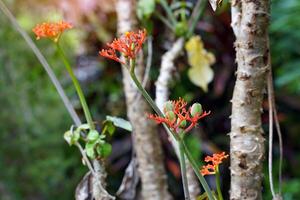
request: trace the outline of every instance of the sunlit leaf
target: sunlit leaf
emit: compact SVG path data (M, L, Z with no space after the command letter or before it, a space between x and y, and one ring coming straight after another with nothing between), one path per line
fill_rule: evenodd
M150 17L153 13L155 9L155 0L139 0L137 4L137 15L140 20L147 19L151 18Z
M110 116L106 116L106 120L113 122L113 124L117 127L122 128L126 130L131 132L132 131L132 127L129 121L126 120L121 118Z

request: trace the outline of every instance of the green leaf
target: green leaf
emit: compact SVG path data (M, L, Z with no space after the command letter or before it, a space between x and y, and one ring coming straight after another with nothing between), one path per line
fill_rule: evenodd
M113 122L114 126L125 129L126 130L131 132L132 131L132 127L129 121L125 120L121 118L110 116L106 116L106 120L109 121Z
M89 158L94 159L95 157L95 153L94 148L97 143L95 142L88 142L87 144L86 142L85 149L86 153Z
M89 131L89 132L87 136L88 141L95 141L99 138L99 134L98 131L94 130L93 130Z
M155 0L139 0L137 4L137 15L140 20L149 19L153 13L155 9Z
M80 136L80 131L76 130L75 130L72 135L71 140L72 144L74 144L79 140Z
M108 127L107 125L107 130L110 135L114 135L112 134L114 133L116 128L115 127L112 123L109 123Z
M71 140L72 136L72 132L69 130L64 133L64 138L70 146L72 145L71 141L73 140Z
M105 144L99 145L97 147L97 152L100 156L101 157L105 158L109 156L110 155L112 151L112 147L111 144L107 143L103 143Z
M76 130L77 131L73 131L72 129L64 133L64 138L70 146L73 145L79 140L80 136L80 132Z
M89 125L87 124L82 124L76 129L79 129L81 131L82 130L86 130L90 129Z

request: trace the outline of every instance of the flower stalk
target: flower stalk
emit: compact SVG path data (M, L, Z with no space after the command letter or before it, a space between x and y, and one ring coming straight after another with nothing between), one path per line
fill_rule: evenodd
M122 36L118 39L115 39L111 44L107 44L108 48L106 49L102 49L98 54L110 59L114 60L122 64L129 70L130 76L133 81L140 92L153 109L156 112L157 116L152 115L149 117L162 123L167 132L170 137L174 137L181 147L181 154L180 159L183 181L185 196L186 199L189 199L186 177L184 158L186 155L193 168L193 169L207 194L209 200L214 200L212 193L206 181L200 172L199 167L189 151L184 141L183 136L181 138L178 131L185 135L190 129L196 125L198 120L208 115L209 112L202 113L202 110L197 106L199 111L190 113L192 111L192 107L188 110L184 108L187 104L181 99L174 103L175 110L169 114L173 115L177 115L179 122L174 121L169 118L160 110L154 101L145 89L137 78L135 74L135 65L136 57L138 52L141 48L146 36L146 31L131 32L127 32ZM188 121L189 125L185 130L181 128L186 126L186 121ZM117 53L118 52L122 54L123 58L118 56Z
M187 173L186 168L186 164L185 159L184 150L182 142L179 141L178 144L179 142L179 156L181 172L183 188L184 190L185 200L190 200L190 196L188 186Z
M163 124L164 128L167 130L168 134L176 139L182 145L182 149L187 158L191 164L193 169L195 173L202 185L204 189L208 196L209 200L214 200L214 198L210 189L206 181L199 171L199 167L194 159L191 154L183 139L180 139L176 133L175 133L171 130L169 128L164 122ZM130 75L132 79L136 85L139 90L150 105L153 109L160 117L164 117L164 115L160 109L157 106L146 90L143 87L137 78L134 72L134 70L130 70ZM134 69L133 65L128 68L133 69Z
M56 44L57 50L70 76L75 87L77 93L79 97L84 113L85 117L90 128L90 130L95 130L95 126L93 122L92 117L90 112L85 98L82 90L80 86L79 82L76 77L69 62L64 53L58 42Z
M220 175L219 166L217 166L216 169L216 178L215 176L216 183L216 187L218 196L218 200L223 200L223 198L221 188L220 179Z

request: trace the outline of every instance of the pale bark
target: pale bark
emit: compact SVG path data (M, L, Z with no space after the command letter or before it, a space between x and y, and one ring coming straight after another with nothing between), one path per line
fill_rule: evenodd
M156 84L156 97L155 101L160 110L163 110L163 106L165 102L169 100L169 85L173 78L172 74L176 71L176 68L174 63L175 61L179 56L183 49L184 45L184 38L179 38L174 42L172 46L162 57L160 72ZM189 162L186 162L187 168L188 189L192 200L196 199L197 197L200 193L200 189L199 184L192 167L191 166ZM172 138L169 138L174 149L177 155L178 157L179 155L179 149L178 144L174 137L170 137Z
M236 74L237 78L233 94L232 103L231 130L230 136L231 142L231 182L230 199L234 200L243 199L262 199L262 181L263 175L262 173L265 147L261 120L263 93L266 86L266 75L268 68L268 54L269 50L267 42L268 40L268 34L267 29L269 21L269 0L232 0L232 26L236 39L235 45L236 51L236 59L238 67Z
M133 139L137 156L139 174L141 178L142 186L142 195L143 199L156 200L165 200L172 199L168 191L166 174L163 162L163 154L160 140L156 130L155 124L147 118L147 113L151 112L150 108L143 98L137 98L138 91L131 79L127 69L122 66L123 74L123 80L126 99L127 107L127 115L133 127ZM136 22L135 9L135 0L117 0L116 7L118 19L118 30L119 34L133 30L135 27ZM138 78L141 79L144 67L142 63L138 62L136 68L136 73Z

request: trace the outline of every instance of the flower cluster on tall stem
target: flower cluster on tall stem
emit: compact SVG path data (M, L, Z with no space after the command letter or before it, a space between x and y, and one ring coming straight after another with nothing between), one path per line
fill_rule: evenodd
M189 132L192 128L196 126L199 120L210 114L210 112L204 112L203 113L201 104L197 103L193 104L191 107L187 108L187 102L186 102L181 98L178 100L165 102L163 110L165 116L163 117L157 115L149 114L149 118L154 120L158 123L165 123L169 128L177 133L185 133Z
M32 30L35 34L36 35L36 39L47 38L51 39L55 42L59 42L58 41L61 35L65 30L70 29L73 27L72 24L71 24L67 22L62 21L58 22L45 22L41 24L37 24Z
M131 59L134 60L142 47L147 35L146 30L140 30L136 32L127 32L119 38L114 39L112 43L108 43L107 45L107 49L103 49L99 51L99 55L116 61L122 64L126 64L126 61ZM119 55L117 55L117 52L125 58L125 61L121 59Z
M225 159L230 155L225 154L225 152L220 152L222 153L216 153L212 155L214 156L209 156L205 157L205 162L209 163L209 164L202 166L201 173L203 176L208 175L216 174L218 171L218 167L222 162Z

